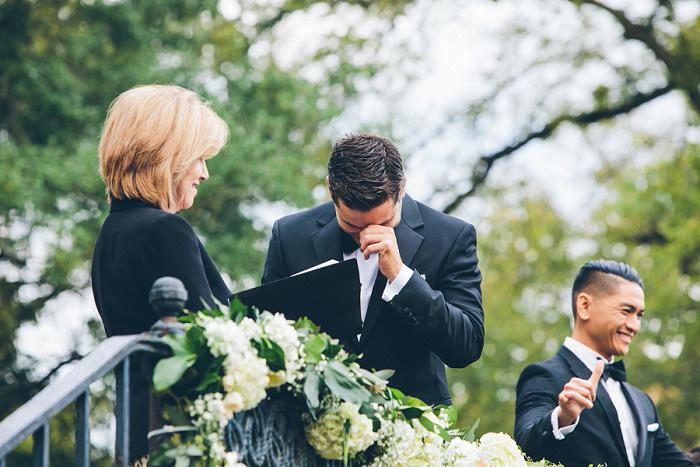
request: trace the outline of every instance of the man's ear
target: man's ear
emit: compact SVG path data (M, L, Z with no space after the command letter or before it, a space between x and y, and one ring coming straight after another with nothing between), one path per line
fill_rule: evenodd
M580 292L576 298L576 309L577 319L584 321L588 321L590 319L591 315L592 296L585 292Z
M329 199L333 200L330 190L329 181L329 177L327 176L326 175L325 180L326 184L327 192Z
M406 175L404 175L401 189L399 198L402 199L405 195L405 190L407 178Z

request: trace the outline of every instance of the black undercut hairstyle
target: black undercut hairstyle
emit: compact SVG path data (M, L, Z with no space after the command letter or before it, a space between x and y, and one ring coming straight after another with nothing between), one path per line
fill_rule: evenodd
M397 148L387 139L371 134L358 134L347 136L336 141L328 161L328 183L331 196L336 205L340 201L352 210L367 212L389 200L397 203L404 183L404 173L401 156Z
M642 280L635 269L625 263L602 259L586 263L580 270L574 281L572 289L572 309L575 320L577 318L576 309L576 301L579 294L587 290L594 291L598 293L607 295L612 293L616 290L619 283L619 278L638 284L643 290L644 286Z

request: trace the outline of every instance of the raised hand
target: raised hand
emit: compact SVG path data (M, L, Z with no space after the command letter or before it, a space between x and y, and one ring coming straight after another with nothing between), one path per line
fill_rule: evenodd
M559 394L558 398L558 402L560 410L558 415L559 427L567 426L574 422L583 410L592 408L595 400L599 381L605 365L602 360L597 362L596 366L589 379L586 380L574 377L567 383Z
M402 266L402 262L393 228L380 225L369 225L359 233L360 243L360 248L367 260L371 254L378 253L378 267L382 274L391 282L394 280L401 270Z

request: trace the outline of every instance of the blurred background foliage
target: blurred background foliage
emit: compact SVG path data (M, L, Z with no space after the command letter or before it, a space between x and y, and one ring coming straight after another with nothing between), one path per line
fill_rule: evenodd
M683 450L700 443L698 387L700 383L700 327L697 316L700 287L700 145L691 136L669 139L631 129L628 121L638 108L668 95L677 97L688 135L697 128L700 105L700 16L678 18L677 12L691 1L653 1L643 15L596 1L541 0L542 7L565 11L582 25L580 42L548 35L542 25L517 15L506 31L485 98L455 99L455 109L433 126L419 121L420 133L393 106L407 84L426 73L420 20L408 34L396 35L409 16L447 4L418 1L202 1L0 0L0 393L0 419L8 415L104 337L89 291L89 264L96 235L108 208L97 168L96 147L108 104L121 92L139 83L174 83L205 95L231 127L231 142L210 164L210 175L193 208L181 214L191 222L235 290L259 281L270 222L274 217L324 200L325 163L333 140L345 133L369 130L395 138L404 155L410 173L435 173L424 199L478 226L487 333L483 359L464 370L450 370L451 389L464 427L481 418L480 431L512 431L515 381L524 365L551 357L571 328L569 283L586 260L601 257L627 261L638 269L646 283L647 309L645 324L627 359L630 381L652 394L667 429ZM555 140L561 132L580 134L601 160L592 183L599 195L590 201L590 211L562 213L556 202L527 177L512 184L497 172L533 141ZM44 320L49 313L68 316L76 312L65 304L84 303L90 336L55 335L69 350L47 362L17 349L19 328ZM324 28L295 61L280 57L276 48L284 34L304 36L298 18L319 10L338 27ZM72 413L66 411L52 425L52 464L67 465L72 457ZM616 38L615 46L641 47L643 60L624 62L611 58L596 40L599 24L605 21ZM606 66L606 78L572 98L561 91L574 86L573 77L592 66ZM108 384L94 387L93 423L109 430ZM632 142L617 159L596 144L601 134L629 134ZM393 110L363 118L362 98L373 93L385 96ZM532 85L532 69L558 67L557 80ZM97 439L92 454L96 465L108 465L108 441ZM456 135L455 150L434 151L428 142L444 140L449 132ZM535 44L535 57L513 66L525 41ZM27 442L14 455L18 466L28 462L31 443ZM514 118L507 125L493 125L500 112ZM363 31L342 22L352 16ZM451 6L467 11L467 2ZM505 109L499 98L514 102Z

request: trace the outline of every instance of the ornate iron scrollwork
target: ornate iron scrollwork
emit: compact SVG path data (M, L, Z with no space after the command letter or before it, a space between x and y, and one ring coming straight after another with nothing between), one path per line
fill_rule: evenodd
M271 396L259 404L256 408L235 414L223 432L227 450L239 452L240 460L250 467L335 467L343 465L341 461L331 461L320 458L306 440L302 422L294 400L290 395L282 391L277 392L271 391Z

